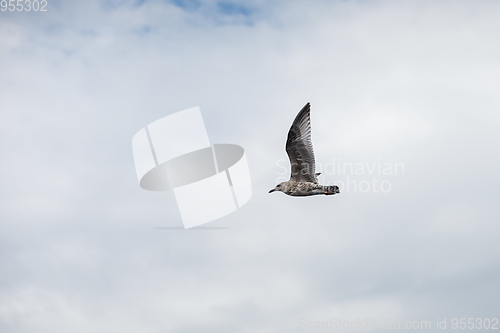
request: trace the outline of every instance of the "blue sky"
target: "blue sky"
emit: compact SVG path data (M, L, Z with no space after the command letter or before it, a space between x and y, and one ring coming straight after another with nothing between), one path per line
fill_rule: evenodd
M86 2L52 2L45 13L0 12L0 150L2 154L0 201L0 332L303 332L298 321L367 318L397 321L426 320L497 317L500 259L497 193L500 89L499 5L489 1L307 1L170 2L160 1ZM209 224L229 228L209 231L158 230L153 228L182 225L173 193L146 192L137 185L130 143L135 132L158 118L195 106L200 106L211 142L238 144L245 148L253 181L253 198L237 212ZM308 100L312 106L312 137L318 165L326 169L329 163L404 164L404 175L324 173L319 180L326 184L356 182L356 191L343 189L341 195L329 197L293 198L277 193L267 194L280 177L286 134L294 116ZM359 185L374 180L391 184L389 192L361 191Z

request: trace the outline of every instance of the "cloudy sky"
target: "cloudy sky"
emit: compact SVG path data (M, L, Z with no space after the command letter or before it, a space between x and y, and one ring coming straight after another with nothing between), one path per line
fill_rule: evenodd
M303 328L316 321L374 319L381 321L431 321L434 331L437 319L446 320L450 331L452 318L498 318L500 286L500 207L498 203L500 124L500 3L493 1L254 1L142 0L71 1L47 0L46 12L0 11L0 247L0 331L5 333L130 332L262 332L268 333L326 331ZM183 226L173 192L146 192L137 185L130 140L137 131L154 120L194 106L200 106L211 142L238 144L245 148L252 176L253 198L241 210L209 224L228 229L199 230L154 229ZM340 185L341 195L298 198L268 192L284 174L286 133L297 112L307 101L311 101L312 134L321 183Z

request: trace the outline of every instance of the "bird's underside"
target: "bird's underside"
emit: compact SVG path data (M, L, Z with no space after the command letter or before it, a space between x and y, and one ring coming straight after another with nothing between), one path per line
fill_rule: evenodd
M288 195L295 196L307 196L323 194L330 195L340 193L338 186L334 185L330 186L325 186L318 184L317 176L320 174L315 172L315 160L311 137L310 112L310 103L307 103L301 110L296 117L288 133L286 145L286 150L290 161L291 169L291 173L290 180L279 184L268 192L280 191Z
M335 185L331 186L326 186L320 185L316 183L310 182L298 182L288 181L281 184L283 188L279 190L288 195L293 196L308 196L324 194L325 195L332 195L340 193L338 186Z

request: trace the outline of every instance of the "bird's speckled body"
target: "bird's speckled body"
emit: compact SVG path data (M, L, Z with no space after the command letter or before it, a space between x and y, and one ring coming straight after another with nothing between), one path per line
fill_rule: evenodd
M280 191L291 196L308 196L324 194L327 195L332 195L340 193L338 186L324 186L317 183L309 182L297 182L289 180L290 181L283 182L279 184L272 190L269 192Z

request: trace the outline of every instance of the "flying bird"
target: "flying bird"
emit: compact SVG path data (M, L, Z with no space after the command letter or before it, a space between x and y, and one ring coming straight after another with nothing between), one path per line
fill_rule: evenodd
M321 173L315 173L315 160L311 138L310 109L309 101L300 111L296 117L289 131L285 147L291 164L291 173L290 180L281 183L268 192L280 191L291 196L307 196L323 194L328 195L332 195L340 193L339 187L335 185L329 186L318 185L317 177Z

